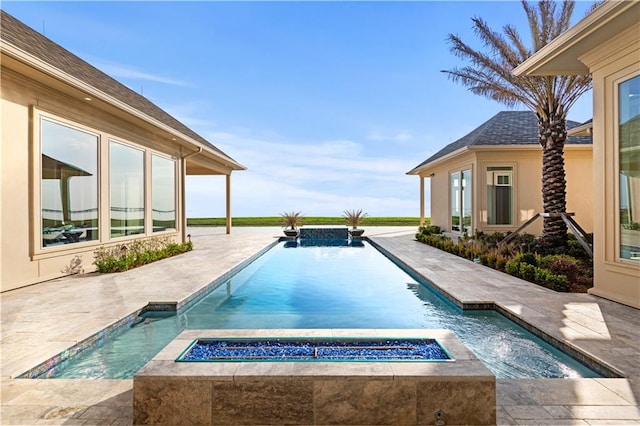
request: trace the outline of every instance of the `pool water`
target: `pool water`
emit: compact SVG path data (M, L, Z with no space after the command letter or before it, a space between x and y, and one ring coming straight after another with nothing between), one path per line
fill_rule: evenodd
M325 246L281 242L206 296L177 314L146 313L142 321L63 363L48 372L47 377L74 378L129 378L182 331L188 329L235 329L304 328L450 329L499 378L553 378L600 377L596 373L494 311L463 311L405 272L367 242L356 245L332 244Z

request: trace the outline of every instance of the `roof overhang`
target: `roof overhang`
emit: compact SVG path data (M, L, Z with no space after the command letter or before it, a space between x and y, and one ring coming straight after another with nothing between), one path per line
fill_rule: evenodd
M589 74L589 68L580 60L584 55L598 46L612 38L623 30L635 26L640 20L640 1L636 0L626 1L608 0L580 21L537 52L513 70L514 75L578 75Z
M591 136L593 132L593 123L594 122L590 121L585 123L568 130L567 133L568 136Z
M61 92L82 100L90 99L92 105L129 122L153 129L155 133L163 135L166 139L177 145L185 147L189 151L202 151L198 174L227 174L235 170L246 170L246 167L231 158L154 118L69 74L62 71L9 43L4 40L0 40L1 63L3 67L13 69L29 78L53 88Z
M428 163L419 165L405 174L410 175L419 175L427 173L436 167L438 167L447 162L455 159L465 153L483 151L481 152L494 151L536 151L541 151L540 145L536 144L515 144L513 145L474 145L463 147L442 157L436 159ZM592 144L565 144L563 149L573 151L586 150L592 150ZM585 123L585 127L590 123Z

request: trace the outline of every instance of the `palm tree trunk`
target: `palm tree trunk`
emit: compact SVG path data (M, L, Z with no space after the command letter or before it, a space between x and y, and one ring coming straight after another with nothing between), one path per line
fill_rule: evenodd
M543 208L545 213L566 213L566 186L563 151L567 135L565 117L549 113L548 117L538 117L539 135L539 141L543 150L542 163L542 184ZM542 240L551 247L559 247L566 246L567 240L567 226L561 217L548 217L544 219Z

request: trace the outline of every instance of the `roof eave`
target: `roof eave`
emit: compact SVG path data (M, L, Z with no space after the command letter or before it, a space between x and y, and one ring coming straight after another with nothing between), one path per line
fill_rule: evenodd
M589 73L588 67L580 61L580 57L590 50L593 46L611 38L622 28L626 28L633 23L633 13L625 14L629 10L634 8L640 11L640 4L637 0L631 1L614 1L610 0L605 2L584 18L541 49L513 70L515 76L529 75L580 75Z
M469 147L465 146L443 156L435 159L427 163L422 163L405 174L410 175L418 175L422 172L429 169L431 167L439 164L446 161L451 158L461 154L469 149Z
M588 122L568 130L567 133L568 136L592 136L593 128L593 122Z
M65 83L72 87L85 93L93 99L97 99L123 111L130 115L139 119L157 128L162 130L172 136L181 140L197 149L202 148L202 150L215 157L219 161L231 170L246 170L246 167L229 157L212 149L208 146L197 141L185 134L138 110L106 93L59 69L54 67L34 56L10 43L5 40L0 39L0 51L8 55L30 67Z
M450 160L466 152L477 151L495 151L510 150L523 151L540 150L540 146L537 144L520 144L506 145L473 145L461 148L442 157L440 157L428 163L422 164L405 173L408 175L418 175L440 164ZM572 144L565 144L565 149L578 150L588 150L592 149L592 144L587 144L576 143ZM574 135L578 137L583 135Z

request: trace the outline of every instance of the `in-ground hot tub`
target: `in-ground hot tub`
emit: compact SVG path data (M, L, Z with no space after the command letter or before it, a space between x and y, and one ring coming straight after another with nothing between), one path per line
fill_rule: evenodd
M291 362L289 361L306 362L331 361L335 362L398 361L455 361L435 339L413 338L329 338L325 337L293 338L228 338L224 339L214 338L196 339L175 361L180 362Z
M285 329L274 330L192 330L183 332L134 376L134 424L434 424L439 420L448 424L496 424L495 376L448 330ZM255 349L254 344L268 341L293 342L324 342L336 346L367 342L381 345L387 341L401 342L432 341L434 338L455 361L439 362L420 360L359 360L353 363L343 360L276 360L266 358L259 361L239 358L212 362L180 362L175 360L195 344L193 340L239 342Z

